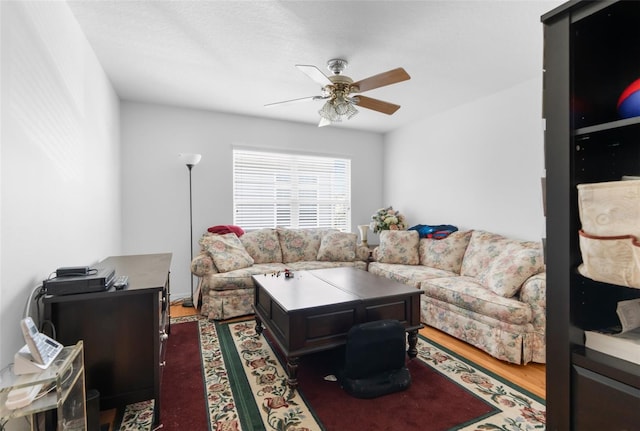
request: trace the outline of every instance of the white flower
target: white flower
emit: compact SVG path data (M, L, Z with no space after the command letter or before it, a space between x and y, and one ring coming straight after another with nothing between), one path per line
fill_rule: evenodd
M384 223L387 225L394 225L398 224L398 218L395 216L389 216L384 219Z
M383 230L405 230L407 226L404 216L390 206L390 207L380 209L373 214L370 228L376 233Z

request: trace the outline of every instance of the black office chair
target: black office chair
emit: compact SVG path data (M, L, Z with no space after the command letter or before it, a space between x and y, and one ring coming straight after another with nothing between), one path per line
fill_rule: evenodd
M344 367L339 374L339 381L344 390L351 395L358 398L373 398L407 389L411 383L411 376L406 364L406 339L404 326L396 320L380 320L354 326L348 333L345 351L345 362Z

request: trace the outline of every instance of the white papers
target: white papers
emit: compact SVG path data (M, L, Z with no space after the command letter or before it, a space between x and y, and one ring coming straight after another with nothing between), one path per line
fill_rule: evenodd
M624 333L614 334L610 334L594 331L585 331L585 346L589 348L633 363L640 364L640 328L635 329Z
M636 299L623 301L618 302L617 307L617 313L622 325L622 333L627 332L640 327L640 298Z
M634 363L640 364L640 298L635 300L620 301L617 306L617 313L622 325L621 327L604 329L600 331L585 331L585 347Z

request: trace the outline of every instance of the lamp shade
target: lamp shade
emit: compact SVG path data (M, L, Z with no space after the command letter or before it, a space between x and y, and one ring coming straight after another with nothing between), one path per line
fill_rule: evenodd
M180 160L186 164L187 165L195 166L196 165L200 162L202 155L200 154L184 153L180 153L179 156Z

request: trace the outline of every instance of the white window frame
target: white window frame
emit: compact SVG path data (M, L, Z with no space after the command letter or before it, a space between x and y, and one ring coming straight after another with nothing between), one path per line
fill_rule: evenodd
M233 148L233 201L234 223L246 230L281 227L296 228L332 228L347 232L351 232L351 160L345 157L278 152L241 148Z

